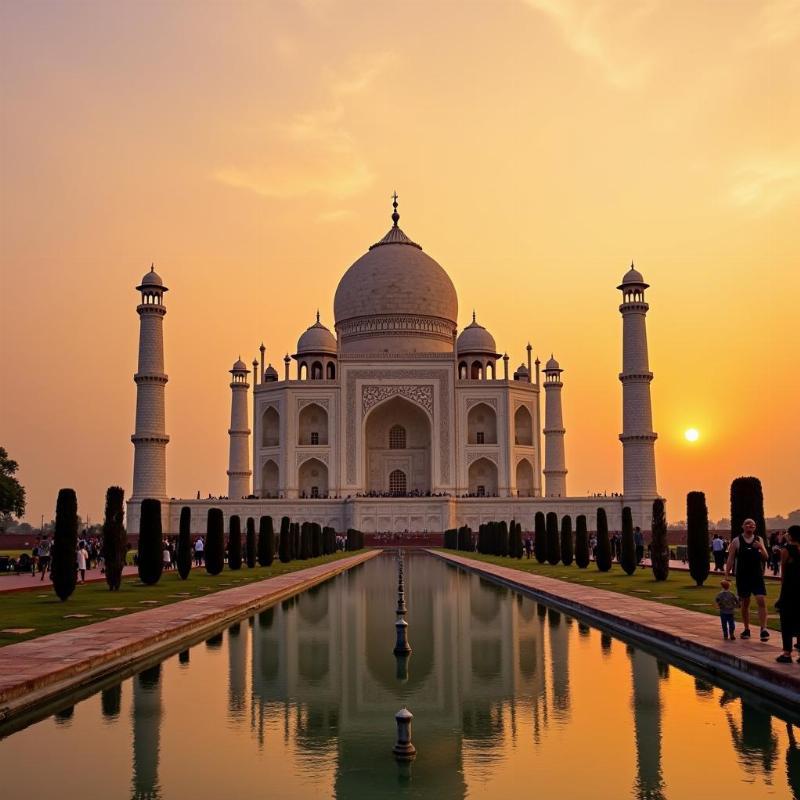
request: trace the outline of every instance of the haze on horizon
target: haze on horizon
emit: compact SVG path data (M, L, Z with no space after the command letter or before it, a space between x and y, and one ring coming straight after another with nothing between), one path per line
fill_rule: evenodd
M527 0L386 4L301 0L273 3L16 2L0 5L0 256L3 389L0 393L0 442L19 463L32 524L52 516L58 488L74 486L82 515L100 519L107 485L131 485L138 322L134 287L153 261L168 287L166 324L168 493L175 497L225 493L230 399L228 370L239 354L250 363L262 339L276 368L320 309L323 322L332 328L332 297L341 274L390 227L390 193L399 191L402 228L448 271L458 290L462 327L474 310L516 367L529 340L542 361L554 352L563 368L569 494L621 490L621 327L616 286L632 259L650 284L648 321L658 481L671 519L684 519L686 491L705 490L713 519L728 516L729 481L742 473L762 478L768 516L800 507L800 438L797 322L800 197L800 1L714 2ZM686 442L687 428L699 430L698 442Z

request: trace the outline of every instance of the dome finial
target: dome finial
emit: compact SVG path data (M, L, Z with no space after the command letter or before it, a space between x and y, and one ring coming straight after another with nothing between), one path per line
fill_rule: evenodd
M151 270L149 271L153 272L155 271L154 268L154 262L151 262Z
M398 196L395 190L392 195L393 203L393 208L394 210L392 214L393 226L396 227L398 226L399 218L399 214L397 210L398 206Z
M316 314L316 323L319 324L320 322L320 314L319 309L317 309Z
M473 324L476 323L476 314L475 309L473 309L472 316L472 320Z
M634 264L634 262L632 258L630 269L633 270L635 269Z

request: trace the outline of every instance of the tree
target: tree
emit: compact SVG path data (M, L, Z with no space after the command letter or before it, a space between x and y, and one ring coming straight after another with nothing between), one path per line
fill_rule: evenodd
M239 515L231 515L229 522L228 559L228 565L230 569L235 571L241 569L242 560L241 523Z
M316 558L322 555L322 529L319 523L310 523L311 553L312 557Z
M596 562L598 569L602 572L610 571L612 563L611 546L609 537L607 517L604 508L598 508L597 513L597 533Z
M248 568L254 568L256 563L256 540L255 523L254 518L248 516L246 523L246 561Z
M110 590L115 591L120 588L122 575L127 553L127 539L123 523L124 517L124 491L121 487L113 486L107 489L103 530L103 554L105 565L105 578Z
M565 515L561 521L561 560L565 566L570 566L574 558L574 550L572 534L572 523L570 515Z
M738 536L742 531L742 526L745 519L753 519L756 524L756 531L766 546L766 526L764 516L763 492L760 480L753 476L736 478L731 485L731 530L732 536Z
M269 567L273 563L275 551L275 542L272 518L271 516L261 516L259 523L258 552L258 562L261 567Z
M25 489L14 476L19 468L17 462L9 458L5 448L0 447L0 519L9 515L20 517L24 514L26 505L26 494Z
M161 502L156 499L149 498L142 500L140 508L139 540L138 545L138 557L137 561L139 578L146 585L152 585L157 583L161 576L163 568L163 538L161 518Z
M505 520L504 520L499 523L499 550L498 555L505 557L509 555L509 532L508 525Z
M665 513L665 505L663 499L657 498L653 503L651 530L651 542L650 549L652 569L656 581L663 581L668 578L669 570L669 549L667 535L667 525Z
M576 519L575 548L575 562L578 567L582 569L586 568L590 562L590 554L586 515L578 515Z
M534 520L534 554L538 563L544 563L547 559L547 546L546 523L545 517L543 512L536 512Z
M547 512L546 518L547 562L552 565L558 564L561 558L558 522L558 518L556 512Z
M512 530L510 536L510 555L521 560L523 553L523 548L521 524L514 521L512 523Z
M222 572L224 565L224 519L222 510L218 508L211 508L208 510L206 540L204 553L206 570L209 575L216 575Z
M176 557L176 564L178 573L181 579L187 579L192 567L192 559L193 555L191 537L191 511L190 507L184 506L181 510L179 525L179 533Z
M279 546L278 550L279 560L283 563L288 563L292 558L292 541L293 531L289 517L282 517L279 535Z
M633 525L632 512L630 507L624 506L622 512L622 535L620 555L620 564L624 572L628 575L632 575L636 568L636 556Z
M60 489L57 498L54 541L51 550L51 578L55 592L61 601L67 600L75 590L77 579L76 561L78 525L77 504L77 499L75 491L69 488Z
M709 574L710 569L708 512L704 492L692 491L687 494L687 551L690 574L698 586L702 586Z

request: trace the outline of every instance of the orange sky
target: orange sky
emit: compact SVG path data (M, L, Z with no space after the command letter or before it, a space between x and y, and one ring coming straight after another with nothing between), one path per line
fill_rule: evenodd
M563 368L569 493L621 489L620 327L616 286L632 257L651 285L649 327L658 478L672 519L683 518L686 491L706 490L713 519L727 514L728 483L742 473L762 478L768 514L800 507L796 304L800 247L800 3L549 0L371 3L314 0L274 3L25 3L18 0L0 5L0 246L3 386L0 402L0 442L19 463L32 521L51 516L59 486L76 487L81 513L100 518L105 487L116 482L130 490L138 323L134 287L152 260L170 288L166 321L168 494L225 493L230 365L240 353L249 363L262 339L276 366L320 307L323 322L332 326L332 297L342 272L389 228L390 193L398 189L402 227L448 270L459 293L461 325L468 323L472 308L517 365L529 338L540 358L554 351ZM690 447L682 436L693 425L702 437Z

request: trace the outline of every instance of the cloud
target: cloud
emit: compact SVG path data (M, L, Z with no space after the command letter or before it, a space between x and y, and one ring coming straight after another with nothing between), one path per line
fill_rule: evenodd
M394 54L387 52L353 55L337 70L328 72L324 80L327 99L319 109L296 113L284 121L268 126L260 140L261 154L245 164L227 164L213 171L213 179L232 188L247 190L267 198L295 198L310 195L320 195L340 200L362 193L374 183L375 176L362 154L359 144L347 126L346 104L351 97L369 91L394 60ZM323 214L319 221L333 221Z
M630 45L642 23L650 18L658 6L657 0L645 0L635 5L614 0L521 0L524 4L544 14L555 24L568 47L580 56L598 67L606 80L616 88L623 90L632 90L640 87L646 82L651 66L651 58L636 53Z
M768 213L800 194L800 158L787 158L783 159L770 155L749 162L740 166L734 171L729 194L730 201L737 206L750 209L758 213Z

